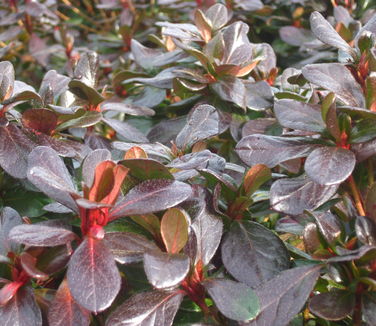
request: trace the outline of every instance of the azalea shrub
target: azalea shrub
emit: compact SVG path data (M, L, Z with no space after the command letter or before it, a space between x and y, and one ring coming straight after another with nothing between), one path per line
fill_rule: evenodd
M333 0L329 1L293 0L166 0L26 1L11 0L0 3L0 318L2 326L186 326L190 325L291 326L376 326L376 5L373 1Z

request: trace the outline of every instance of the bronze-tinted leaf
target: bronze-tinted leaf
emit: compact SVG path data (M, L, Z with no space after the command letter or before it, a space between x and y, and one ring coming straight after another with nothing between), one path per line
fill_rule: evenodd
M45 109L28 109L23 113L22 118L22 122L24 126L36 131L41 132L45 134L50 135L55 128L57 124L57 115L53 111Z
M161 234L168 253L173 254L179 253L188 241L188 218L186 212L178 208L170 208L163 216L161 222Z

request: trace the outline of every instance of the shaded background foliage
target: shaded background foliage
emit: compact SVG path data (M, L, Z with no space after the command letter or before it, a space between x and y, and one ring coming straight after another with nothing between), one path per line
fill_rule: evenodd
M376 195L374 159L376 150L376 6L373 1L249 0L139 0L63 0L29 1L6 0L0 3L0 184L1 198L0 235L0 317L4 325L34 326L137 325L246 325L261 326L376 325Z

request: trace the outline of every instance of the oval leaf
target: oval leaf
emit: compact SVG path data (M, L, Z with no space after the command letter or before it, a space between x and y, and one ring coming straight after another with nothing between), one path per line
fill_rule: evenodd
M346 180L351 175L356 163L356 159L355 155L352 151L338 147L322 147L316 149L307 157L304 168L308 176L315 182L321 185L333 185L338 184Z
M218 308L223 315L231 319L239 321L246 321L254 319L258 314L260 310L259 300L255 292L250 288L244 284L225 279L212 279L204 282L203 284Z
M176 208L170 208L163 216L161 223L161 234L165 245L168 252L172 254L179 253L182 248L184 247L188 240L188 223L186 213L180 209Z
M318 145L308 144L304 138L282 137L271 136L259 134L254 135L251 135L244 138L237 144L236 151L243 162L250 166L257 164L263 164L271 168L285 161L306 156Z
M86 238L76 250L70 260L67 273L67 278L70 290L76 302L89 311L97 312L102 311L109 307L120 290L121 278L113 257L109 249L107 249L103 242L90 238Z
M318 184L303 174L302 176L295 178L287 178L278 180L272 184L270 192L270 202L273 208L277 211L293 215L299 215L305 210L312 210L320 206L332 197L336 192L338 185L324 186Z
M185 278L189 272L190 264L190 259L186 256L182 254L169 254L156 250L154 251L149 251L144 254L144 266L145 272L149 282L157 289L166 289L174 287L181 283Z
M355 305L355 298L354 294L348 291L344 290L334 290L329 292L323 293L316 295L310 300L309 307L312 313L321 318L334 321L344 319L346 316L351 315Z

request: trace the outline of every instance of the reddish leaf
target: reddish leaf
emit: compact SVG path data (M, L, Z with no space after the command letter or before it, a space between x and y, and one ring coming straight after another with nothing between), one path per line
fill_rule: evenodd
M24 287L18 290L16 294L5 306L0 306L0 319L3 326L42 326L42 318L40 309L35 301L34 295L31 288L27 287Z
M123 216L147 214L154 212L161 211L179 204L190 196L192 191L190 186L182 182L164 179L154 179L152 180L144 181L130 190L124 198L109 212L112 220Z
M137 146L132 146L125 154L124 159L135 159L142 158L146 159L148 158L147 154L142 148Z
M23 284L22 282L10 282L6 284L0 289L0 307L3 306L9 302L16 294L18 290Z
M48 279L48 275L42 272L36 268L37 259L33 256L26 252L24 252L20 255L20 259L21 265L24 271L31 277L40 280L46 280Z
M182 248L184 247L188 240L188 218L186 214L183 210L176 208L170 208L163 216L161 223L161 232L164 243L168 252L172 254L179 253Z
M57 120L58 120L57 116L53 111L45 109L28 109L23 113L22 118L22 124L26 127L45 134L50 135L57 125Z
M97 312L102 311L109 307L118 293L120 289L121 278L114 260L114 258L110 251L105 245L103 241L92 239L94 238L86 238L76 250L70 260L67 273L67 278L70 290L76 302L89 311Z
M95 173L94 182L90 190L89 194L88 199L95 202L101 202L101 200L109 194L113 187L115 181L114 176L113 170L116 164L113 162L108 160L102 162L96 166Z
M78 305L74 300L69 289L66 279L65 281L64 279L56 293L54 300L51 302L50 307L48 314L48 318L49 326L88 326L90 323L90 314L83 308Z
M106 149L96 149L88 154L84 161L82 165L82 176L84 183L86 187L91 188L92 184L93 184L95 175L96 168L101 162L112 159L111 158L111 152Z

